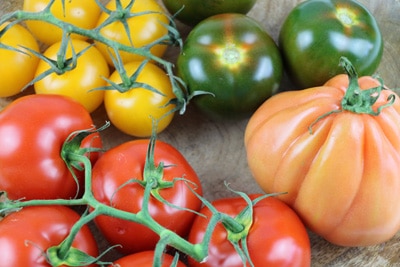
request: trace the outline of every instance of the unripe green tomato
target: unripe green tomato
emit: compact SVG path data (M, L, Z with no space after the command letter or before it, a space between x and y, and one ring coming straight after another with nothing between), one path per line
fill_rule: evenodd
M172 15L177 14L176 17L178 20L188 25L194 26L195 25L206 18L214 15L226 13L235 13L246 14L255 4L257 0L163 0L164 5L167 9Z
M283 71L279 49L273 40L257 21L245 15L239 14L223 14L213 16L204 20L194 27L187 37L177 61L177 74L187 85L189 93L204 91L212 94L197 95L192 100L200 110L210 117L220 119L237 119L247 117L255 111L258 106L279 89Z

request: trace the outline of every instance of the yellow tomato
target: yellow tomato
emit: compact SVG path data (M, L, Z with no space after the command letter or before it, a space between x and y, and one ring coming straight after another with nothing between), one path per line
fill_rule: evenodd
M65 11L63 8L61 0L55 0L55 1L50 10L53 15L59 19L85 29L91 29L95 26L101 12L101 10L95 0L65 0ZM47 23L42 21L26 21L27 26L37 39L45 44L50 45L61 40L62 36L62 30L56 26ZM23 10L33 12L38 12L46 8L51 0L24 0L23 6ZM81 39L85 41L86 37L74 34L70 36L75 39Z
M124 133L138 137L147 137L151 135L153 127L152 120L154 119L158 121L156 132L162 132L172 121L174 114L171 110L175 107L172 104L166 105L171 99L175 98L169 78L164 71L155 65L148 62L141 71L137 78L137 82L147 84L156 89L160 94L141 87L137 88L133 88L122 93L116 90L109 90L105 91L104 103L107 114L112 124ZM126 63L125 68L128 76L132 75L142 63L138 61ZM121 83L121 77L116 70L110 77L110 81L119 84Z
M169 21L168 17L160 5L154 0L136 0L130 10L131 13L148 12L154 12L154 13L138 15L127 19L127 23L129 27L129 35L121 21L116 21L104 27L100 31L101 35L109 39L125 45L130 46L132 41L133 47L140 47L145 46L166 35L168 31L164 24L168 25ZM110 54L115 55L114 51L111 51L110 47L98 42L97 45L99 49L106 58L110 65L112 65ZM144 58L139 55L125 52L121 52L122 61L126 63L130 61L143 60ZM152 54L157 56L162 57L167 47L166 45L154 45L151 50ZM108 13L102 12L98 22L98 26L110 17ZM113 11L116 10L116 0L112 0L107 4L106 8ZM127 6L131 0L120 0L123 7Z
M38 62L39 62L39 58L32 54L22 47L27 47L39 53L39 47L35 39L27 29L20 25L15 24L4 33L0 38L0 43L4 45L12 47L19 50L24 51L24 53L7 49L0 47L0 97L9 97L17 94L33 79ZM0 30L4 29L8 23L7 23L0 26Z
M107 82L104 78L109 76L109 68L106 61L96 47L92 46L77 58L77 63L75 68L59 75L55 73L51 73L33 84L36 94L57 94L71 97L80 103L91 113L102 104L104 97L104 90L92 90L94 89L105 86ZM66 59L72 58L71 42L74 49L75 53L79 53L90 45L88 42L80 40L71 40L66 53ZM60 50L61 42L57 42L48 48L42 55L54 60L57 60L57 54ZM43 60L39 61L35 77L37 77L46 71L50 69L50 65Z

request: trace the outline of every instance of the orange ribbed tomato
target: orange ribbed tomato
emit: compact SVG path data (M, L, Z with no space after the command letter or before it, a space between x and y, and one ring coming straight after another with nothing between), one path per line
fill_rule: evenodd
M350 82L346 75L339 75L326 82L323 86L297 91L284 92L276 95L268 100L254 113L247 126L245 134L245 143L249 166L255 178L265 192L289 192L279 196L299 214L309 228L332 243L348 246L360 246L380 243L393 237L400 228L400 144L400 102L392 90L383 90L379 81L369 76L358 78L353 67L348 64L346 69L349 74Z

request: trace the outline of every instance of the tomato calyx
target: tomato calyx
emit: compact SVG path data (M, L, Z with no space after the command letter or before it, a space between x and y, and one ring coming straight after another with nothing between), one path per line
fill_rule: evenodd
M352 64L347 58L342 56L340 59L339 65L343 67L349 79L349 85L341 102L341 109L335 110L330 111L320 116L309 126L309 131L312 135L312 126L322 119L334 113L339 113L343 111L348 111L359 114L368 114L374 116L378 116L384 108L391 106L395 102L396 95L391 93L387 99L387 103L380 106L374 111L373 106L381 95L381 91L387 89L384 85L383 81L380 77L376 76L373 78L377 79L380 84L379 86L371 88L364 90L361 89L358 82L358 75L356 70Z
M385 89L382 79L378 77L376 77L380 84L379 86L365 90L361 90L358 83L358 76L356 70L348 59L342 56L340 60L340 65L344 68L349 77L349 86L343 99L341 103L342 110L345 110L360 114L363 113L376 116L380 114L381 110L389 106L393 105L395 98L395 94L391 94L387 99L387 103L379 107L378 107L376 111L372 108L378 99L380 95L381 91Z
M77 185L77 191L75 197L76 198L80 190L79 187L79 182L74 170L75 169L83 172L84 168L81 162L75 160L72 155L79 155L83 156L86 154L102 151L98 148L92 147L81 148L81 144L83 140L88 136L94 133L102 131L110 126L110 122L107 121L102 127L98 128L94 127L90 129L79 130L71 133L64 142L61 151L60 155L63 160L67 166L73 177Z

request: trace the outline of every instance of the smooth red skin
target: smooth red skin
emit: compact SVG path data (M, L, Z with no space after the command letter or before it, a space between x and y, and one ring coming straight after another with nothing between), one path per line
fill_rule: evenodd
M256 267L306 266L310 266L311 260L311 249L308 234L304 225L295 212L288 206L278 199L273 197L268 197L256 204L254 208L254 219L247 239L250 256L253 262ZM207 257L205 263L200 263L189 257L189 266L194 267L243 267L242 261L232 245L227 239L227 234L225 229L220 222L213 232ZM244 199L240 197L215 200L212 204L219 211L234 217L242 211L246 206ZM199 215L194 222L188 238L189 242L194 243L198 243L202 241L209 220ZM209 209L205 207L200 211L208 218L212 217ZM251 195L252 199L260 195Z
M26 207L19 211L8 215L0 223L0 266L15 267L47 267L52 266L46 262L43 253L50 247L58 245L65 239L74 223L78 220L80 216L70 208L63 206L33 206L31 207ZM94 257L98 257L98 250L95 238L90 231L88 226L85 225L76 236L72 246Z
M23 96L15 100L0 112L0 190L7 192L10 199L39 199L72 198L76 195L77 189L76 183L60 155L62 146L66 138L74 131L93 128L93 121L89 114L82 105L66 97L53 95L35 95ZM98 133L89 136L84 140L82 146L101 147L102 143ZM90 157L93 163L97 158L99 153L91 153ZM83 182L83 173L76 172L81 182Z
M116 264L119 267L153 267L153 265L154 251L143 251L137 253L128 255L121 258L113 262L114 263L108 266L110 267L115 267ZM164 254L162 263L161 267L170 267L173 261L174 257L168 254ZM185 267L187 266L180 261L178 261L177 267Z
M124 143L105 152L93 167L92 184L93 194L97 200L107 205L111 203L116 208L135 213L142 209L142 203L144 187L136 183L129 184L118 190L118 188L129 180L134 179L144 180L142 176L148 147L148 140L135 140ZM94 219L98 227L108 241L112 244L119 244L123 246L119 250L123 253L128 254L146 250L153 250L160 237L143 225L107 216L99 216ZM202 189L198 176L180 152L170 145L161 141L156 141L154 158L157 166L162 161L165 166L163 180L170 181L181 176L197 185L197 193L202 195ZM176 209L151 198L149 205L150 214L158 223L182 236L188 235L195 213ZM198 211L201 207L202 202L195 196L184 182L178 181L173 188L163 189L159 192L163 198L177 206Z

